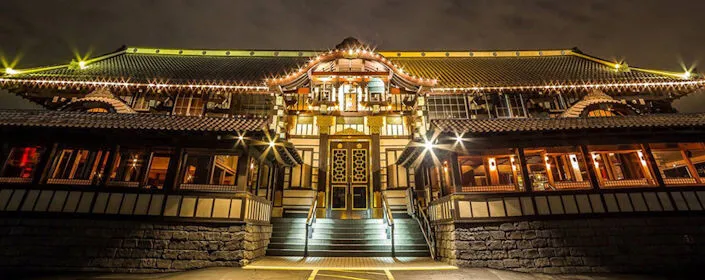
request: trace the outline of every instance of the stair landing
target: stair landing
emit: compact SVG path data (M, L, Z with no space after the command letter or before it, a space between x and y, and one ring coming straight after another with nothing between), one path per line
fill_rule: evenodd
M429 257L399 257L395 258L389 257L305 257L283 256L266 256L257 259L243 268L246 269L274 269L297 270L311 270L315 269L322 270L337 270L341 269L350 270L442 270L457 269L457 267L449 265L443 262L435 261Z

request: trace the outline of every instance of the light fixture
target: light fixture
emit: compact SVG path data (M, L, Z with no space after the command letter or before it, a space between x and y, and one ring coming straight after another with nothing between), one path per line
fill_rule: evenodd
M433 146L433 145L430 141L426 140L424 144L425 149L428 150L432 150Z
M17 70L15 70L9 67L8 67L6 68L5 69L5 74L10 75L18 74L20 72Z
M86 69L87 67L87 65L85 61L79 61L78 64L80 69Z
M241 140L241 142L244 138L244 136L240 135L239 137L238 135L238 140Z
M275 142L274 141L270 141L269 143L269 147L274 147L275 146Z
M686 71L682 74L682 78L685 79L690 79L692 74L690 71Z
M456 142L462 142L463 140L462 135L458 135L457 137L456 135L456 139L455 137Z

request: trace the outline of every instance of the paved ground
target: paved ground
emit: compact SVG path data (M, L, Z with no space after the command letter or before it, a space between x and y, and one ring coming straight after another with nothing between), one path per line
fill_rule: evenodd
M566 280L570 279L581 280L662 280L675 278L659 278L640 275L556 275L532 274L486 269L427 270L331 270L285 270L281 269L275 270L245 269L237 268L210 268L178 273L138 274L118 274L82 273L69 275L61 274L29 277L13 275L0 275L0 279L45 280L152 280L234 280L239 279L266 280L395 280L411 279L432 280Z

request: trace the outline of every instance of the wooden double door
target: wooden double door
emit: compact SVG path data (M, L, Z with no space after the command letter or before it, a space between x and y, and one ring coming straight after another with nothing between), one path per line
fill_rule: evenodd
M339 142L335 141L330 144L329 179L330 209L340 211L367 210L369 207L369 199L370 195L369 188L371 180L370 171L370 147L369 142Z

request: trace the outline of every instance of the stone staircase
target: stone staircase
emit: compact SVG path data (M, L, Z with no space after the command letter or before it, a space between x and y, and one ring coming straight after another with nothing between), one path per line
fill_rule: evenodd
M362 219L354 220L332 219L317 219L314 228L312 237L309 241L308 249L310 257L391 257L391 242L386 233L387 228L382 219ZM305 243L305 218L272 218L273 231L267 252L267 256L303 256ZM417 222L406 214L402 215L395 214L395 245L396 257L419 257L430 256L427 244Z

